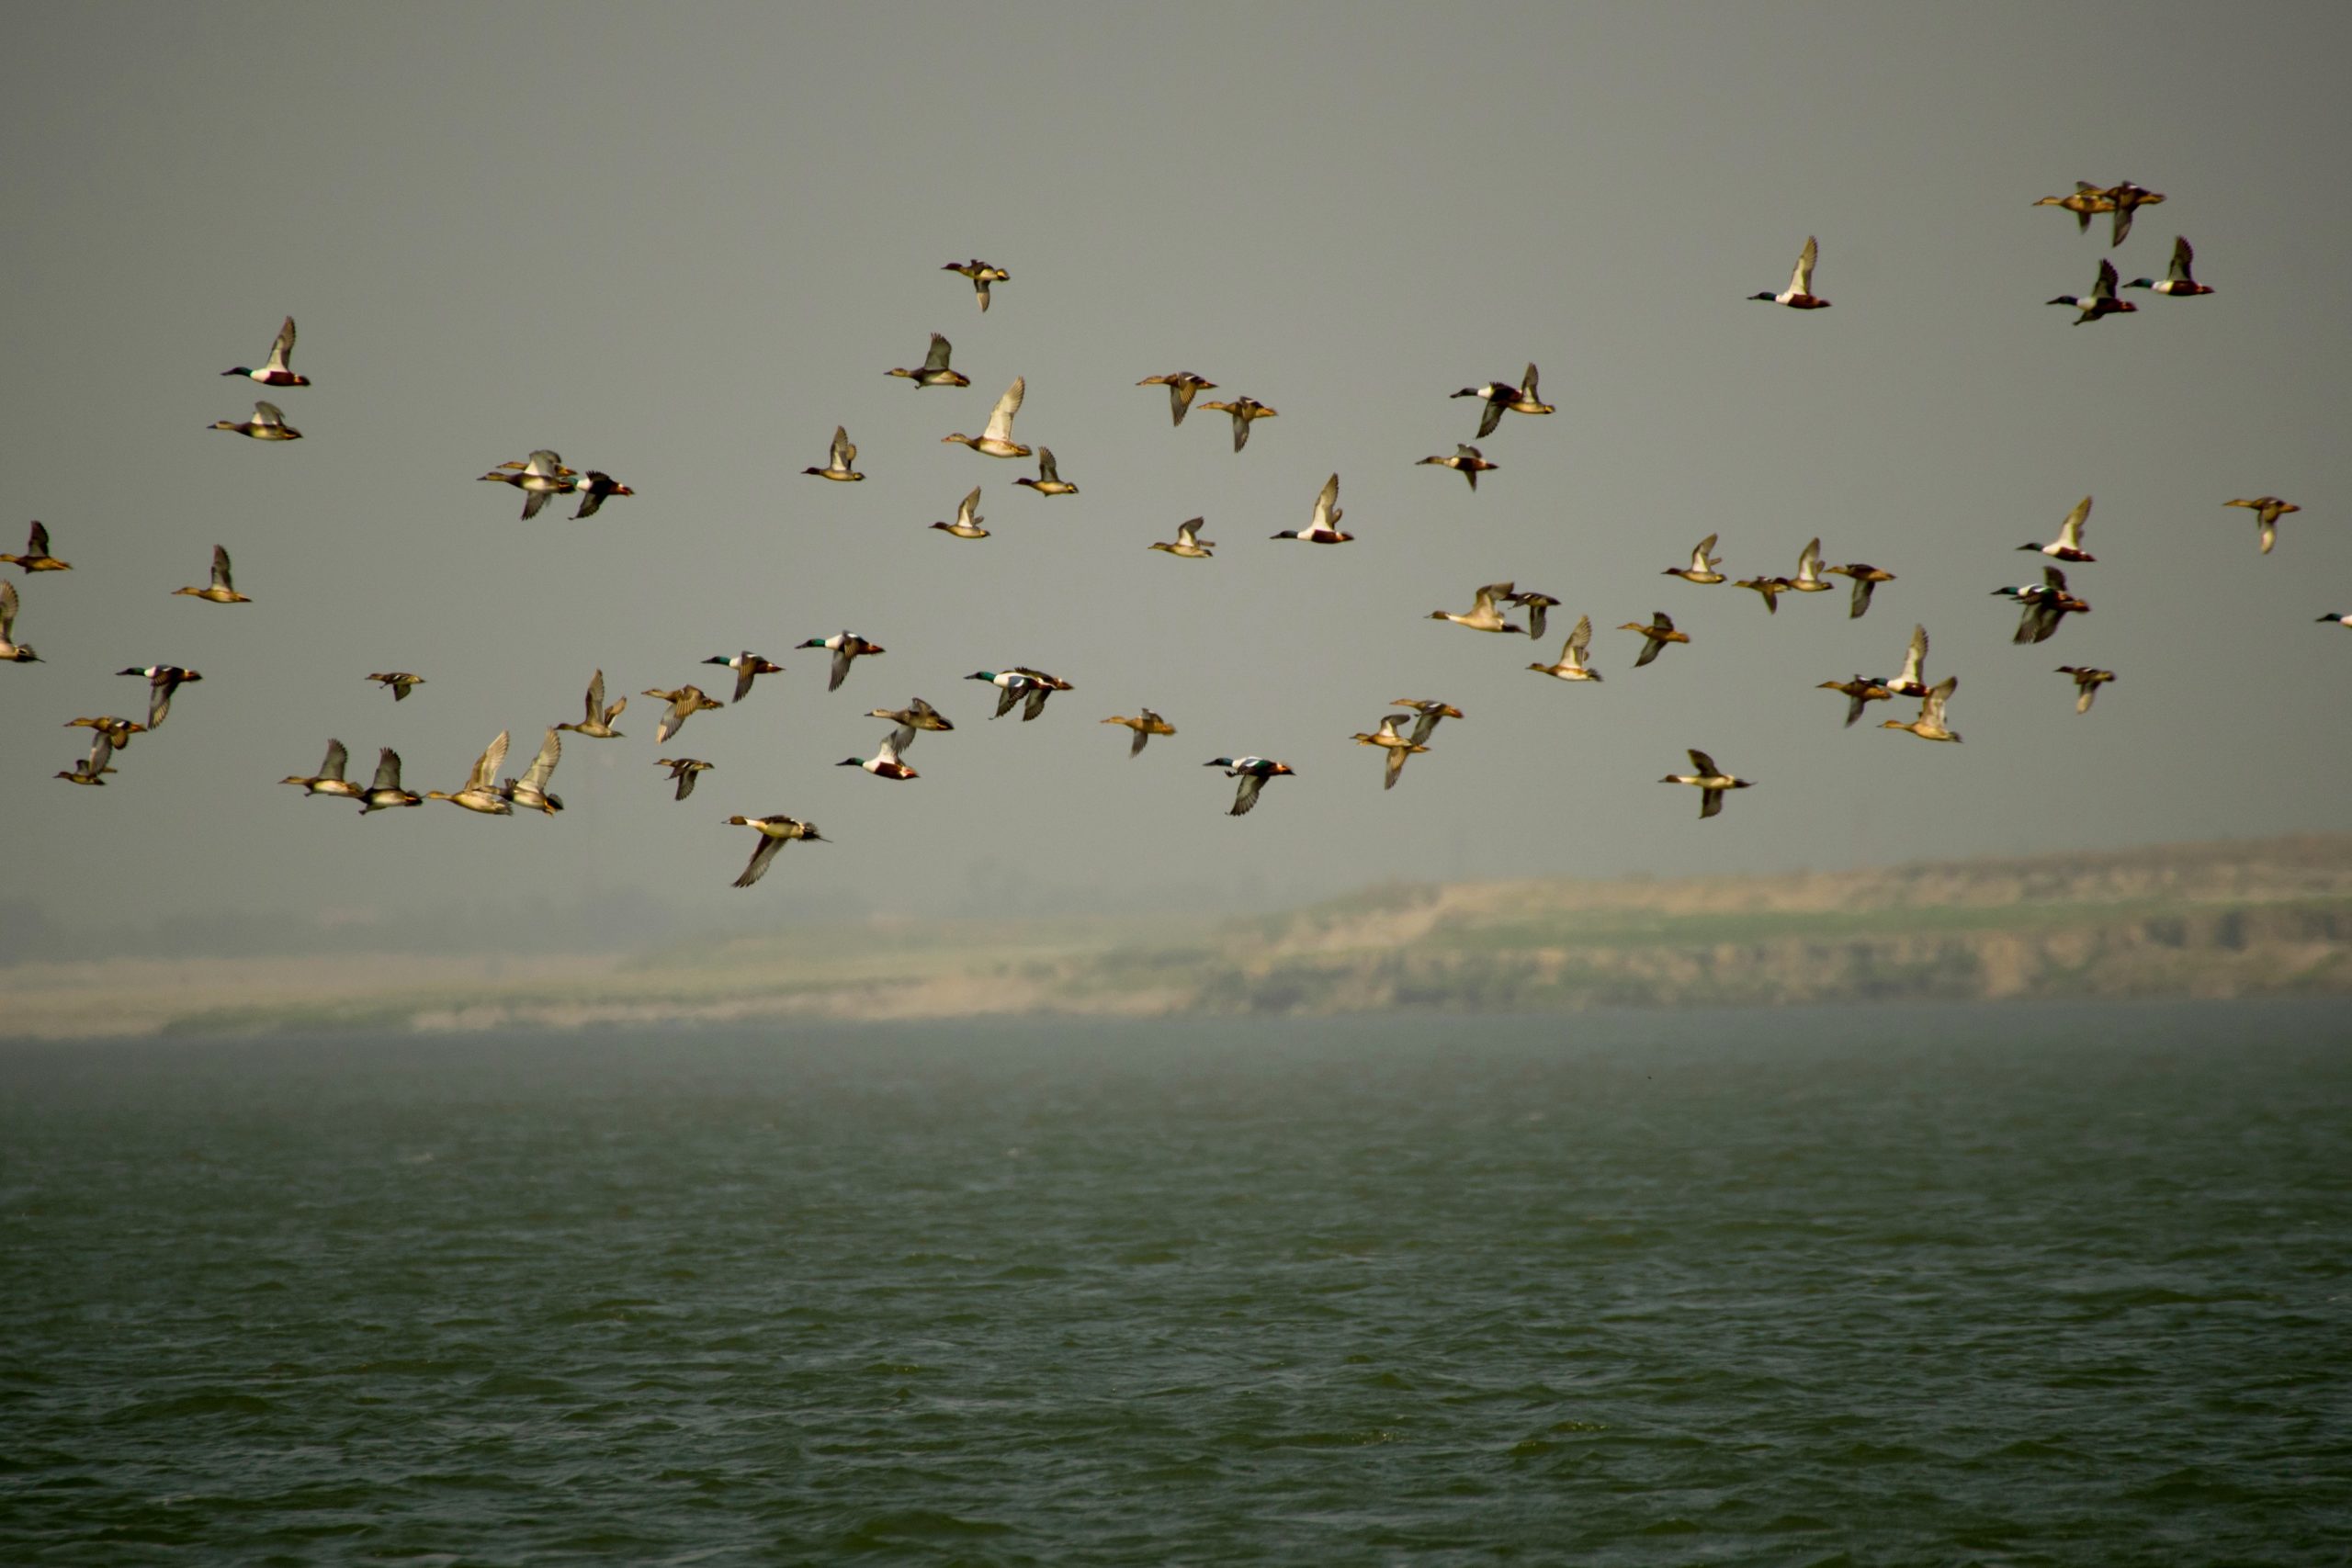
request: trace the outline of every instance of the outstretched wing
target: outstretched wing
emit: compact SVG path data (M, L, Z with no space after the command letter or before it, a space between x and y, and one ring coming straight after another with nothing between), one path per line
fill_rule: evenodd
M1011 442L1013 421L1022 404L1025 392L1025 378L1016 377L995 405L983 434L983 439Z

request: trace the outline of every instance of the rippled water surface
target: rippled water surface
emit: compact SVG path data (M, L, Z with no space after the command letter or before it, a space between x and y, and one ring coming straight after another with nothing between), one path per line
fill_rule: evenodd
M0 1046L0 1562L936 1562L2341 1563L2352 1559L2352 1013L2333 1003L2212 1007L1885 1009L1520 1020L953 1026Z

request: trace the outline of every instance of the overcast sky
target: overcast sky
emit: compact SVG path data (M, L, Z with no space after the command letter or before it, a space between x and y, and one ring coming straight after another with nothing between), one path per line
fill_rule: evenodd
M761 925L847 906L929 915L1038 906L1259 908L1390 878L1765 871L2343 827L2352 632L2313 622L2352 605L2342 83L2352 11L2308 6L41 6L19 13L0 65L8 292L0 548L41 518L74 570L24 579L18 634L46 662L0 667L0 793L12 821L6 899L96 925L221 909L420 921L440 907L616 895ZM373 817L277 785L342 738L357 778L392 744L414 789L452 789L501 728L519 767L601 665L616 693L730 679L696 660L750 647L789 669L657 748L655 701L637 696L611 742L566 738L560 818L486 819L440 804ZM1954 748L1858 725L1816 682L1894 670L1915 620L1933 635L1929 678L1959 673ZM1711 531L1734 576L1792 571L1803 542L1898 573L1859 622L1840 592L1782 602L1660 576ZM2028 649L1992 589L2039 576L2029 554L2085 492L2098 498L2075 587L2096 609ZM144 711L121 667L161 660L204 671L103 791L52 781L85 749L73 716ZM2047 299L2088 290L2100 260L2159 277L2178 233L2218 293L2080 327ZM1534 360L1555 416L1505 418L1479 490L1416 459L1475 438L1476 404L1446 396ZM578 525L474 476L542 445L637 489ZM273 394L306 440L254 444L207 427L248 413L257 389L218 373L258 361L289 311L311 387ZM1012 483L1035 468L954 447L1016 373L1028 378L1017 438L1051 446L1080 495L1046 501ZM1421 695L1465 708L1391 794L1352 733ZM1563 599L1541 646L1426 620L1503 577ZM1238 456L1217 413L1173 428L1151 375L1182 368L1277 408ZM2119 250L2034 197L2128 177L2166 194ZM914 748L905 784L844 768L919 694L959 726ZM1075 682L1035 723L989 722L992 693L961 677L1019 662ZM729 887L752 846L730 812L810 818L835 844L791 847L756 890ZM1693 792L1659 786L1694 746L1759 784L1701 824ZM1589 612L1604 684L1575 687L1525 672ZM1206 758L1243 751L1293 763L1248 818ZM1336 469L1352 545L1278 544ZM888 648L828 695L824 654L791 646L849 626ZM1763 307L1814 233L1826 312ZM1638 671L1625 623L1660 608L1693 637ZM219 542L250 605L177 599ZM944 331L969 390L894 380ZM1134 761L1107 717L1144 704L1178 727ZM2232 496L2300 501L2267 558ZM860 446L861 485L808 479L838 422ZM988 315L944 263L972 255L1010 269ZM2120 678L2080 717L2062 662L2112 667ZM991 539L929 532L977 482ZM717 764L682 805L653 759L683 753ZM1148 551L1199 513L1213 561ZM387 669L427 677L399 706L364 676Z

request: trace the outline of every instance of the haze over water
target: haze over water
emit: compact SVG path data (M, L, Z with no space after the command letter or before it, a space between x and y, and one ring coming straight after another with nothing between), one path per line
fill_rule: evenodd
M2207 1007L1883 1008L1521 1020L886 1028L134 1043L0 1049L0 1558L23 1562L933 1561L988 1564L1337 1562L2338 1563L2351 1551L2352 1027L2327 1003Z

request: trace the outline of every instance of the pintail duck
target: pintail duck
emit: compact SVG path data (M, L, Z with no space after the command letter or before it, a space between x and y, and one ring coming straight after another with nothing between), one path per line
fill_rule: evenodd
M2224 506L2252 509L2256 512L2260 535L2259 543L2261 554L2270 553L2275 544L2277 523L2281 516L2301 511L2300 505L2289 502L2273 494L2252 499L2237 499L2224 502Z
M1791 579L1781 576L1760 576L1756 578L1736 581L1735 586L1758 592L1769 613L1777 614L1777 597L1780 592L1790 590L1794 586Z
M1126 750L1128 757L1140 757L1152 736L1173 736L1177 728L1148 708L1130 718L1115 715L1103 720L1103 724L1123 724L1136 734Z
M1946 707L1958 684L1957 676L1948 676L1923 695L1921 711L1917 718L1909 723L1890 719L1882 723L1882 728L1907 731L1928 740L1960 742L1962 737L1946 727Z
M497 790L496 776L510 745L510 733L503 729L477 760L463 788L454 793L427 791L425 799L448 801L472 812L490 815L512 815L514 806Z
M184 586L174 591L174 596L187 595L217 604L249 603L251 598L234 591L230 557L224 547L217 545L213 547L209 585L204 587Z
M1243 396L1229 402L1212 400L1202 403L1204 410L1226 412L1230 416L1233 426L1233 450L1238 453L1245 447L1249 440L1251 424L1257 420L1278 416L1278 412L1250 397Z
M1689 566L1665 569L1661 574L1673 575L1693 583L1703 585L1719 584L1726 581L1725 576L1713 570L1721 563L1721 558L1711 555L1719 536L1715 534L1709 534L1694 547Z
M2093 503L2093 498L2086 495L2070 512L2064 520L2058 539L2049 543L2029 542L2017 547L2021 550L2033 551L2069 563L2093 562L2098 558L2082 548L2081 535Z
M1707 753L1694 749L1687 751L1694 771L1690 775L1665 775L1660 782L1699 787L1702 792L1701 819L1715 817L1720 811L1725 791L1751 786L1755 783L1724 773Z
M919 776L916 771L900 761L900 753L911 745L916 734L911 728L902 726L894 730L883 739L875 756L869 759L847 758L835 765L858 767L879 778L893 780L910 780Z
M1416 466L1441 466L1461 474L1465 478L1472 491L1476 491L1478 473L1495 469L1499 466L1484 459L1478 448L1466 445L1459 445L1453 456L1430 456L1419 460Z
M1148 547L1151 550L1163 551L1182 558L1209 558L1213 556L1214 542L1200 540L1198 532L1204 520L1197 516L1180 524L1176 540L1172 542L1156 542Z
M1225 768L1227 777L1241 779L1235 800L1227 814L1237 817L1247 814L1253 808L1265 784L1272 777L1295 776L1295 770L1286 763L1250 755L1239 757L1222 757L1209 761L1204 766Z
M922 366L915 368L893 368L886 372L888 376L910 379L918 389L938 386L961 388L970 386L969 378L949 368L953 344L942 334L934 332L930 334L929 353Z
M2046 303L2077 308L2082 312L2072 324L2079 324L2098 320L2106 315L2136 312L2136 304L2117 299L2117 271L2111 261L2102 260L2093 292L2089 297L2063 296L2052 299Z
M331 739L318 773L311 776L292 775L281 780L281 784L303 786L307 796L321 794L348 798L357 798L364 793L358 786L346 781L345 775L347 763L347 750L339 739Z
M17 565L27 573L72 570L69 564L51 555L50 536L44 525L37 520L31 523L28 547L23 554L0 553L0 562Z
M854 660L860 657L882 655L887 649L845 629L831 637L808 639L797 646L801 649L818 648L829 650L832 654L828 691L836 691L844 681Z
M1355 536L1351 534L1340 531L1337 526L1344 512L1337 503L1339 477L1335 472L1328 479L1318 494L1310 524L1302 529L1280 532L1271 536L1274 539L1293 539L1319 544L1335 544L1351 541Z
M2086 232L2092 216L2115 211L2115 205L2103 190L2088 182L2077 181L2072 195L2045 197L2031 204L2035 206L2055 206L2075 215L2078 223L2078 232Z
M1807 310L1828 307L1831 302L1812 293L1811 285L1818 256L1817 239L1809 236L1795 265L1789 288L1780 294L1762 292L1747 298Z
M2086 667L2062 666L2054 671L2069 674L2077 689L2076 710L2078 714L2086 713L2092 705L2098 688L2102 684L2114 681L2117 677L2112 671Z
M561 746L557 729L551 726L546 731L542 745L533 762L521 778L505 780L499 787L498 794L513 806L537 810L551 817L564 808L561 797L545 788L560 757Z
M41 661L31 646L16 642L13 637L13 627L20 608L18 592L14 581L0 581L0 661L25 662Z
M2092 606L2069 592L2064 574L2053 566L2045 567L2042 584L1996 589L1994 595L2009 597L2023 608L2019 623L2012 640L2016 643L2039 643L2050 639L2067 613L2087 613Z
M559 455L551 449L534 449L526 460L507 462L479 477L480 481L505 483L524 491L526 498L520 519L527 521L537 516L551 496L572 492L577 487L577 475L563 465Z
M1508 600L1514 594L1515 584L1506 581L1484 586L1476 589L1472 611L1464 615L1441 611L1430 612L1428 618L1448 621L1476 631L1494 633L1521 634L1524 628L1515 624L1506 622L1495 603L1498 598Z
M77 784L103 786L105 774L117 771L107 765L115 748L111 738L103 730L95 735L90 752L70 771L62 771L53 775Z
M2142 207L2160 204L2166 198L2164 195L2137 186L2127 179L2099 194L2110 204L2113 220L2110 248L2120 245L2130 232L2136 209Z
M116 750L126 749L131 735L146 732L146 726L115 716L77 717L65 723L64 728L88 728L106 734Z
M1134 717L1116 716L1104 719L1101 723L1120 725L1130 728L1134 733L1129 753L1131 759L1140 754L1153 735L1173 735L1177 730L1152 709L1145 707Z
M1646 626L1640 623L1625 623L1619 628L1637 632L1645 638L1645 646L1633 667L1640 668L1653 661L1665 645L1670 642L1690 643L1690 635L1677 631L1670 617L1663 612L1654 612L1653 621Z
M854 482L862 480L865 476L854 468L858 448L847 439L845 426L837 426L830 444L828 465L823 468L804 468L803 473L839 482Z
M2128 288L2146 288L2157 293L2174 297L2189 297L2211 294L2215 289L2196 281L2193 276L2194 251L2185 237L2177 236L2167 275L2162 281L2143 276L2122 285Z
M1879 583L1894 581L1896 575L1864 563L1850 563L1823 568L1825 574L1848 576L1853 581L1849 618L1860 618L1869 608L1874 590Z
M1802 592L1829 592L1833 586L1823 580L1823 565L1819 548L1820 541L1816 536L1801 551L1796 577L1785 580L1788 590Z
M401 759L395 750L388 747L380 749L379 764L371 785L362 795L362 816L382 809L419 807L423 802L423 797L401 787Z
M1369 734L1359 732L1351 737L1357 744L1381 747L1385 752L1384 789L1394 788L1409 755L1427 752L1430 748L1397 734L1396 727L1407 716L1390 715L1383 717L1375 732Z
M943 443L962 444L985 456L1001 458L1015 458L1030 456L1030 448L1012 440L1013 422L1025 395L1025 377L1016 377L995 404L982 434L976 438L958 433L942 438Z
M664 743L679 731L684 722L695 712L721 708L724 704L708 696L695 685L688 684L674 690L648 689L641 694L666 702L669 706L657 726L656 744Z
M1180 372L1148 377L1138 382L1137 386L1165 385L1169 389L1173 426L1181 426L1197 391L1217 389L1216 384L1188 371Z
M990 287L993 282L1010 280L1009 271L974 258L965 262L945 264L941 269L960 274L971 281L977 295L978 309L985 313L991 303Z
M1536 591L1518 591L1508 595L1508 600L1529 613L1528 635L1532 639L1541 639L1544 634L1548 610L1563 602L1557 598Z
M605 692L605 676L599 668L586 689L584 720L576 724L560 724L555 728L571 730L588 738L602 739L622 738L622 733L612 728L612 721L625 710L630 699L626 694L609 707L604 705Z
M975 512L982 491L977 485L959 503L954 522L938 521L929 525L931 528L948 532L952 536L969 539L983 538L989 536L989 531L980 525L984 520Z
M1826 682L1819 683L1816 689L1826 689L1839 692L1848 697L1849 703L1845 727L1851 728L1871 702L1891 700L1894 694L1886 685L1870 678L1858 674L1847 682Z
M1059 478L1056 460L1050 449L1040 446L1036 451L1039 467L1038 478L1020 477L1013 481L1016 485L1029 487L1041 495L1048 497L1079 493L1079 487Z
M172 665L125 668L117 672L120 675L142 677L150 682L150 715L146 728L151 731L159 728L168 714L173 695L182 684L203 680L200 672ZM13 607L6 602L13 596L0 593L0 607ZM0 626L0 641L6 641L6 626ZM13 585L0 584L0 590Z
M365 679L380 683L390 691L396 702L405 700L413 688L425 682L424 678L410 672L396 671L371 673Z
M746 867L731 886L741 888L752 886L762 877L784 845L793 840L825 841L815 824L781 815L755 818L736 815L726 819L728 825L753 827L762 837ZM682 786L680 799L691 785L692 773Z
M1527 668L1565 681L1600 682L1601 674L1589 667L1588 661L1592 629L1589 615L1581 616L1566 639L1558 661L1553 664L1532 662Z
M1924 660L1929 649L1929 640L1923 625L1916 625L1908 644L1905 660L1898 676L1893 680L1874 679L1873 683L1883 685L1894 697L1925 697L1929 690L1924 680Z
M731 702L740 704L749 695L757 676L784 672L785 667L746 649L734 656L710 656L701 662L728 668L735 671L736 679Z
M911 699L908 707L896 710L869 710L866 716L884 718L899 727L936 732L952 732L956 727L927 702L918 696Z
M290 314L285 320L274 342L266 367L257 369L241 366L220 373L225 376L242 377L272 388L309 386L310 379L290 370L289 362L296 340L296 324Z
M269 401L256 401L251 419L242 422L216 421L210 428L236 433L253 439L267 441L290 441L301 438L301 433L286 423L281 410Z
M1442 701L1430 699L1396 699L1390 702L1390 706L1415 710L1420 716L1409 739L1417 744L1425 741L1442 720L1464 718L1464 711Z
M673 799L683 801L692 793L700 773L710 769L714 765L707 761L691 758L658 759L656 764L671 770L670 778L677 786Z
M605 501L614 497L631 497L635 493L632 488L619 482L604 471L591 469L574 491L580 496L580 504L571 520L581 520L595 514Z

